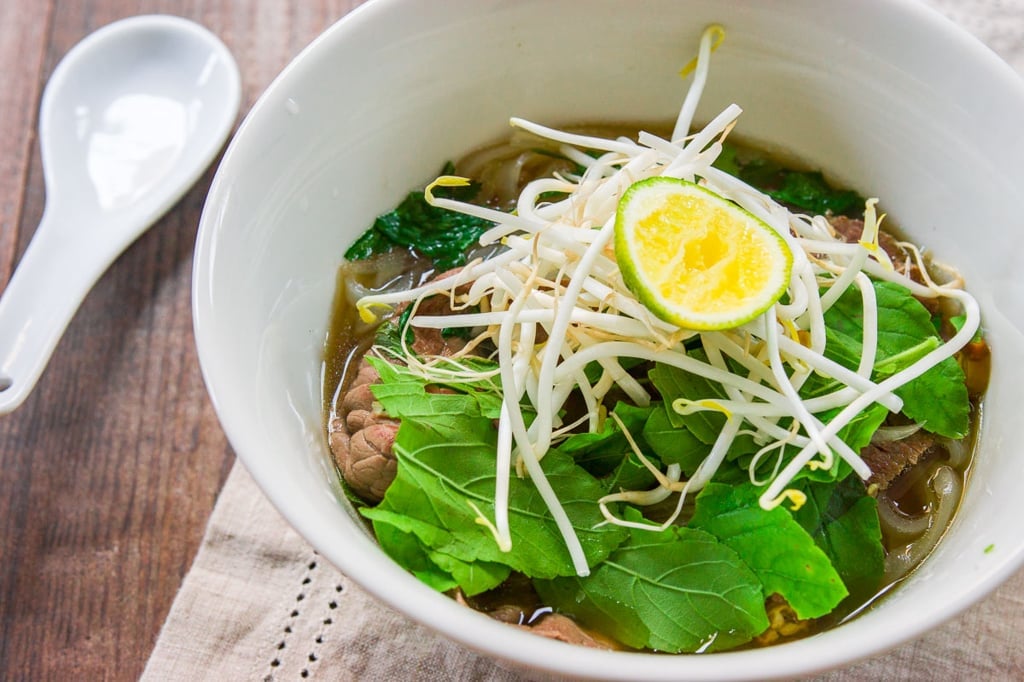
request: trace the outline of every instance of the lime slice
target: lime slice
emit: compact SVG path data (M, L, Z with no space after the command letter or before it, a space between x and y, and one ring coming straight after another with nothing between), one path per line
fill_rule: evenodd
M741 325L761 314L780 298L788 286L792 267L792 252L783 238L768 225L734 203L696 184L673 178L656 177L634 183L624 194L618 206L615 229L615 253L625 284L649 310L661 319L685 328L700 331L727 329Z

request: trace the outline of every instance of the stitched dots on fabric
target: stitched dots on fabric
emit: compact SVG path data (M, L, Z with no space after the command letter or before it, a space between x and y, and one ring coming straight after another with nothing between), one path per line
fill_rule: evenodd
M315 555L301 567L295 586L295 590L286 611L276 638L267 643L267 655L263 680L267 682L281 682L285 680L307 679L314 678L324 658L323 648L330 644L330 632L346 589L336 578L331 582L330 572L318 570L319 558Z

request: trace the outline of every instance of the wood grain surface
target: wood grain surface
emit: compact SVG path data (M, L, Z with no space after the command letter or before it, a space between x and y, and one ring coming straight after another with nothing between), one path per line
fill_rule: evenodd
M140 674L176 592L193 559L207 519L234 457L205 392L195 352L190 305L191 260L201 208L213 174L212 169L172 210L117 260L85 300L31 397L15 413L0 417L0 680L135 679ZM45 196L37 136L38 104L45 83L62 56L88 33L115 20L136 14L165 13L196 20L221 37L237 58L243 79L242 116L284 65L325 28L360 3L356 0L198 0L177 2L148 0L0 0L0 233L0 287L5 285L33 234L43 212Z

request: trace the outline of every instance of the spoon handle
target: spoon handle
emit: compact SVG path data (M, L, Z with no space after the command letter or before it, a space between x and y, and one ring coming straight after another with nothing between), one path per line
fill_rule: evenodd
M77 225L72 231L59 224L52 211L47 211L0 299L0 414L10 413L24 401L38 380L63 333L88 291L120 251L109 253L110 247L103 244L104 240L88 237L95 230L91 226ZM74 219L63 215L59 222L64 224Z

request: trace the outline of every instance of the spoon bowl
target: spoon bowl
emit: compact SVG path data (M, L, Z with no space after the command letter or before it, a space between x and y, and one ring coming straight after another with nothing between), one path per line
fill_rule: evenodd
M211 163L227 137L237 116L241 91L238 67L224 43L204 28L183 18L155 15L125 19L102 28L79 42L57 66L44 92L40 108L39 133L47 200L42 221L0 300L0 414L10 412L23 402L37 381L59 339L89 289L112 262L130 244L181 198Z

